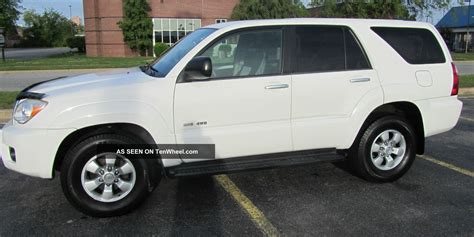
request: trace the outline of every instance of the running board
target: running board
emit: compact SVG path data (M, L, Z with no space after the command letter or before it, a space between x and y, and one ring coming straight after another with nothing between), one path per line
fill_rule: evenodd
M341 161L345 159L345 155L337 153L336 149L319 149L317 150L309 150L293 152L278 153L252 156L241 157L225 159L219 159L193 162L167 168L166 172L169 177L177 177L201 175L210 175L246 171L272 168L279 167L303 165L308 164L322 162L328 162Z

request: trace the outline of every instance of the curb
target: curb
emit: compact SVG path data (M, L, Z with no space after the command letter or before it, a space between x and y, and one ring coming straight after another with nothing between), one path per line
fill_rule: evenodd
M462 62L469 63L474 63L474 60L460 60L456 61L452 61L455 63L464 63Z
M2 109L4 110L0 110L0 123L4 123L10 120L12 115L12 110L10 109ZM460 88L459 91L459 96L473 96L474 94L474 87L469 87L471 88Z
M474 95L474 87L471 87L467 88L460 88L459 91L459 95L464 96L470 96Z
M12 110L6 109L8 110L0 110L0 123L4 123L8 122L11 118L12 114Z

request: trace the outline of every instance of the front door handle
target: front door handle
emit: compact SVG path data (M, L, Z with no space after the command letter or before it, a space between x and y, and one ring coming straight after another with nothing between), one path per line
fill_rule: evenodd
M369 82L370 80L370 78L358 78L354 79L351 79L350 82L352 83L365 82Z
M266 87L264 88L268 90L273 89L280 89L289 88L289 85L287 84L277 84L275 85L264 86Z

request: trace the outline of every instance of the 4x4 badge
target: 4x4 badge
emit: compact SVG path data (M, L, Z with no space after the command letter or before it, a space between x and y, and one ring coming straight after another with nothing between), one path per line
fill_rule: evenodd
M207 121L199 121L201 122L196 122L195 125L198 126L202 126L207 125ZM183 124L183 127L190 127L194 126L194 123L192 122L188 123Z

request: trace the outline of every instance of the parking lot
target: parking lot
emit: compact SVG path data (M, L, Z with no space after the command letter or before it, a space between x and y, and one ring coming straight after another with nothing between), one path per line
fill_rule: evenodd
M149 199L134 212L120 217L99 219L88 217L75 210L63 196L58 178L51 181L32 178L9 171L0 164L0 236L41 234L46 235L137 235L141 234L203 236L240 235L271 235L294 236L306 235L405 236L474 236L474 98L463 98L464 108L458 124L452 131L429 138L426 145L426 155L417 159L408 173L397 182L382 184L369 183L350 174L338 166L328 163L300 167L276 169L209 177L174 179L164 179Z

